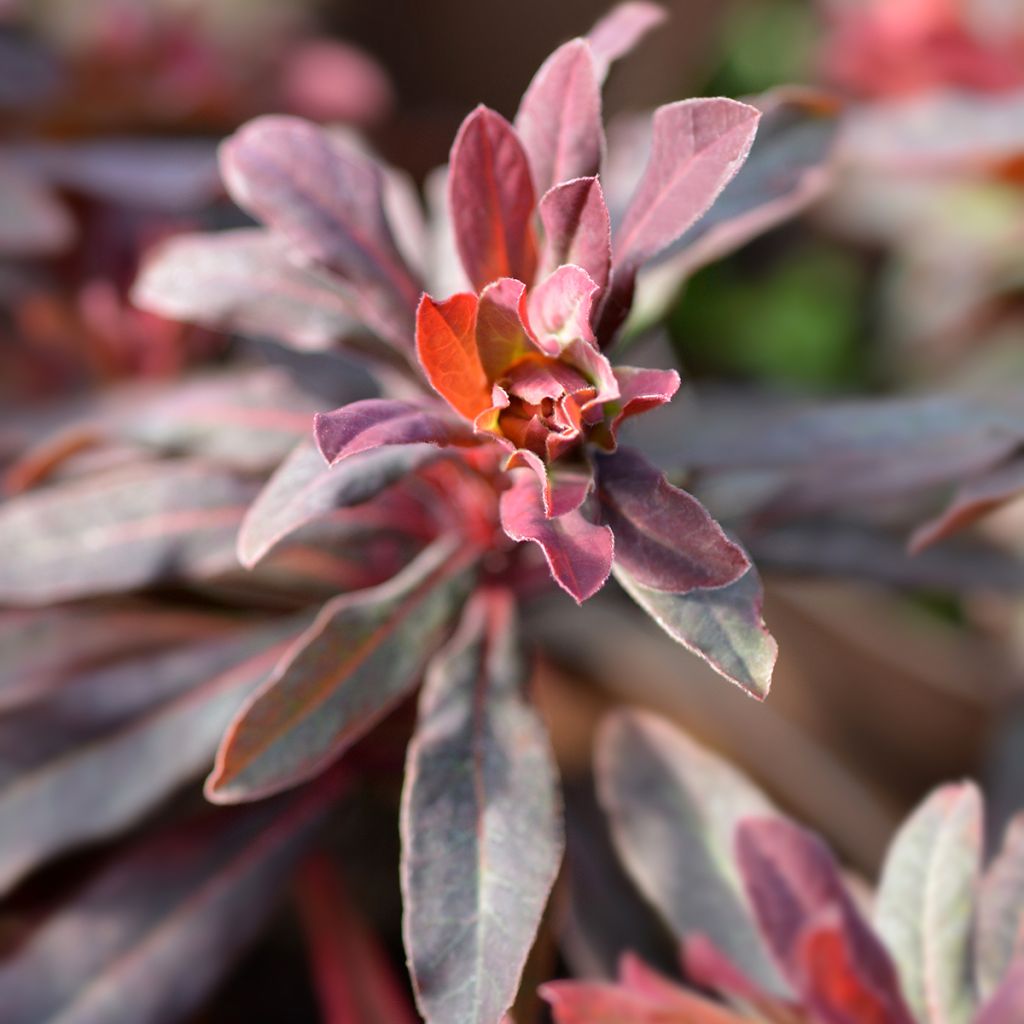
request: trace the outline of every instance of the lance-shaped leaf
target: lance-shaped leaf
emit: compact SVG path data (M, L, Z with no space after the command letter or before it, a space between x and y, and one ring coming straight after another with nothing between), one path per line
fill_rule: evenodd
M190 462L153 464L109 473L96 480L79 481L20 496L0 506L0 603L37 604L140 587L162 581L209 577L233 565L233 538L254 491L254 485L208 463Z
M533 476L525 472L516 474L512 486L500 498L500 512L502 528L511 539L521 542L530 541L537 544L543 552L555 581L580 604L604 586L612 567L614 540L611 529L590 522L578 508L555 518L547 518L541 490Z
M222 175L232 196L238 203L284 237L302 255L329 266L354 283L384 285L411 312L419 298L420 286L403 262L384 213L384 177L381 169L373 160L342 139L302 119L275 115L253 119L222 145L221 156Z
M1014 962L1024 957L1024 815L1017 815L1007 828L1002 848L985 875L979 896L976 931L974 937L975 961L975 975L980 996L984 999L993 995Z
M506 592L484 590L470 603L456 636L432 661L421 698L417 728L409 750L402 804L402 887L405 912L403 931L418 1004L429 1024L498 1024L516 996L519 980L559 866L564 844L554 761L543 724L524 694L526 667L518 647L512 597Z
M535 195L528 158L512 126L495 112L481 105L463 122L452 148L448 184L450 209L459 255L466 273L477 291L498 278L511 277L528 283L533 280L536 267L536 244L531 221L535 202Z
M264 685L244 704L225 736L206 787L208 797L219 804L255 799L291 787L319 773L373 726L416 685L424 664L442 640L469 584L469 566L474 555L448 538L436 542L395 578L375 588L341 596L325 605L310 628L299 638Z
M422 445L390 446L358 455L333 466L324 464L324 459L313 442L308 440L298 445L272 476L246 513L238 537L237 551L240 562L250 569L280 542L301 527L336 510L368 501L390 485L439 456L434 448Z
M538 212L544 229L544 238L539 276L544 279L562 265L572 264L583 268L598 287L599 295L607 285L611 269L611 227L609 214L599 180L595 177L582 177L553 186L541 199Z
M316 854L304 863L298 873L297 885L298 907L308 948L311 970L325 1024L417 1024L404 984L397 979L386 952L352 903L336 867L325 854Z
M982 839L982 797L973 783L943 786L929 797L901 827L887 854L875 905L875 924L898 967L903 992L917 1019L933 1024L967 1024L973 1011L971 948L974 905L978 887Z
M349 404L329 413L317 414L314 419L315 438L321 454L331 467L350 457L383 446L421 444L440 446L478 443L469 425L437 409L389 399L368 399Z
M687 594L672 594L645 587L634 579L620 564L613 568L616 579L633 600L672 638L709 663L712 668L756 698L764 699L769 691L778 649L762 618L763 590L757 571L752 567L737 581L722 588L697 590Z
M770 813L770 802L734 769L652 714L637 712L617 712L608 718L599 732L595 763L599 796L609 818L613 839L623 862L636 885L681 940L696 932L708 937L751 977L774 992L785 990L765 951L747 905L733 860L733 837L738 822L747 815Z
M916 552L969 526L991 511L1024 495L1024 458L1017 458L995 467L963 483L957 490L947 508L937 517L918 528L912 536L909 545L912 552Z
M614 240L615 264L634 269L652 258L682 235L711 205L742 165L752 145L761 114L756 108L733 100L717 98L686 100L660 107L654 114L651 152L645 169Z
M616 544L615 559L637 583L648 588L675 593L688 593L696 589L721 587L735 582L749 570L750 562L742 550L728 539L718 524L695 498L668 483L664 475L634 450L622 449L612 455L598 457L598 492L604 520L614 531Z
M222 732L244 698L269 675L287 643L303 626L298 621L248 631L239 637L114 666L68 682L52 696L0 720L0 892L7 889L33 867L59 852L126 828L183 783L208 767Z
M147 255L132 290L132 302L143 309L171 319L192 322L212 328L280 339L303 349L326 349L348 337L358 328L358 306L340 284L311 268L304 268L288 258L281 240L260 229L243 228L215 234L188 234L175 236L154 248Z
M604 135L601 117L601 101L597 70L590 45L582 39L575 39L562 45L548 57L537 72L523 96L515 121L515 127L528 156L537 193L542 194L555 185L572 179L598 174L603 154Z
M65 904L0 967L0 999L6 1024L33 1024L56 1020L71 1024L176 1024L194 1011L257 932L277 904L283 884L314 836L338 787L323 787L287 804L277 802L256 808L207 815L204 820L174 827L129 848Z
M872 1018L884 1024L915 1024L900 992L898 973L884 946L864 921L846 889L833 855L818 837L784 818L749 818L739 824L736 835L736 852L746 891L769 949L798 995L820 1009L828 982L808 970L810 954L803 943L825 924L831 936L821 941L829 947L829 955L835 955L838 940L843 967L854 974L857 986L872 994L878 1005ZM830 1024L843 1018L827 1018Z
M428 295L424 295L417 310L416 345L418 358L431 385L457 412L471 420L491 406L491 387L483 365L477 343L478 298L470 293L459 293L442 302L437 302Z
M600 78L604 79L612 63L629 53L644 37L651 30L663 22L667 15L662 5L644 0L631 0L619 4L597 22L588 34L587 39L592 49Z

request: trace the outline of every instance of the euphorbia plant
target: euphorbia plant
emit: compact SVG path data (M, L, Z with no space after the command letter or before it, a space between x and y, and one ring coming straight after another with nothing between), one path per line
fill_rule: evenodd
M1024 957L1020 942L1024 911L1020 879L1024 856L1024 818L1010 824L1001 852L982 875L983 806L979 790L969 782L941 786L904 822L889 848L870 912L859 889L851 888L824 841L775 810L768 799L727 764L654 715L621 711L608 720L600 733L596 765L599 790L621 860L636 885L680 941L680 966L689 987L654 971L633 955L623 957L618 982L555 982L544 987L558 1024L794 1024L1014 1024L1024 1015ZM704 992L715 992L727 1005L714 1002Z

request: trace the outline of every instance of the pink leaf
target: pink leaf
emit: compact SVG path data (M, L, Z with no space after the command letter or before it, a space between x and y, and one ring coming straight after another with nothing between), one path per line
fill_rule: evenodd
M585 462L578 465L556 461L548 466L537 454L525 449L517 449L508 459L505 469L528 468L535 473L540 484L544 511L547 518L557 518L580 507L593 489L594 479L592 469Z
M556 185L544 194L539 205L539 213L544 229L544 240L540 274L545 277L564 264L574 264L584 269L602 292L609 280L611 264L611 231L609 214L599 180L595 177L583 177Z
M1024 959L1018 959L1010 968L1005 978L989 1002L983 1006L975 1019L974 1024L1016 1024L1024 1018Z
M393 303L398 302L412 316L421 288L401 257L386 218L383 203L383 172L372 159L311 123L293 117L267 116L252 120L221 146L222 173L229 191L236 202L281 235L306 259L324 264L359 286L382 290Z
M524 94L514 123L529 159L536 191L542 194L556 184L580 177L598 174L603 153L604 136L601 118L600 90L594 58L589 45L583 39L575 39L559 47L541 66Z
M611 64L627 54L638 44L649 31L663 22L667 16L663 6L644 0L635 0L631 2L620 3L594 25L587 37L593 52L599 75L602 80L607 74Z
M689 228L711 205L742 165L752 145L761 112L754 107L726 98L686 100L660 107L654 114L651 155L615 239L615 262L633 270L656 255Z
M530 330L540 348L549 356L557 357L576 342L584 342L596 349L596 340L590 325L591 311L598 287L582 267L566 265L560 267L530 292L527 302L527 310Z
M497 278L510 277L532 282L536 266L536 244L531 221L535 202L535 195L527 156L512 126L496 112L481 105L463 122L452 149L449 178L449 202L459 255L468 276L478 291Z
M612 423L611 428L613 435L624 420L643 413L669 402L678 390L680 383L679 375L674 369L665 370L620 366L613 371L619 387L621 408Z
M519 474L510 489L502 495L500 505L502 527L510 538L516 541L532 541L541 547L556 582L580 604L603 586L611 570L614 542L611 529L588 522L578 509L554 520L546 517L540 490L530 475Z
M320 452L331 466L350 456L384 445L423 443L441 446L454 445L472 445L476 442L471 430L467 425L448 416L403 401L380 399L368 399L349 404L329 413L317 414L314 419L314 432Z
M726 537L722 529L695 498L669 484L663 475L637 452L624 448L613 455L599 457L598 492L605 520L616 534L616 559L642 586L682 594L697 589L722 587L739 579L751 566L744 552Z
M476 331L478 310L477 297L469 293L459 293L441 303L424 294L417 311L416 328L416 346L418 358L430 383L455 411L471 420L491 405L491 391L478 349Z

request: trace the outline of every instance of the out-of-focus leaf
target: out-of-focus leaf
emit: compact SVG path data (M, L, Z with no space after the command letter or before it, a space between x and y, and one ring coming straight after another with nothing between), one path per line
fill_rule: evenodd
M255 799L285 789L318 774L375 724L417 684L423 665L440 643L468 587L473 552L446 538L436 542L395 578L373 589L342 595L324 606L313 625L300 637L267 681L245 704L226 733L206 788L208 797L218 803L232 803Z
M304 440L296 447L273 475L247 511L239 533L237 549L240 562L250 569L285 538L304 525L337 509L360 504L372 498L385 488L438 456L436 449L422 445L386 447L348 459L333 467L327 465L314 443Z
M117 665L70 681L53 695L0 719L0 892L6 889L37 864L63 850L111 834L131 824L184 781L200 773L209 764L223 730L245 696L268 676L287 644L301 630L302 623L292 622L246 631L240 637Z
M160 244L148 253L132 290L132 301L139 307L168 318L198 323L212 328L277 338L303 349L324 349L344 340L358 328L357 313L351 296L334 280L310 267L302 267L287 257L282 242L269 233L258 229L244 228L216 234L180 234Z
M968 480L958 488L947 508L937 517L919 527L912 536L910 542L911 552L916 552L969 526L991 511L1019 497L1024 496L1024 458L1017 458Z
M19 257L47 256L63 251L73 240L76 230L71 214L63 204L45 185L4 159L0 164L0 255Z
M917 1019L934 1024L967 1024L974 1009L970 954L974 908L980 868L982 836L982 796L972 783L944 786L931 795L903 825L892 842L884 867L875 905L875 924L897 966L904 995Z
M601 79L605 77L612 63L629 53L649 31L663 22L667 15L662 5L645 0L632 0L617 5L597 22L587 35Z
M763 699L769 691L778 649L762 618L763 592L759 576L753 566L735 583L715 589L696 590L686 594L674 594L654 590L637 582L623 566L615 565L613 572L620 585L653 620L675 640L710 664L712 668L756 698Z
M1024 1018L1024 960L1018 959L1009 970L1005 978L988 1003L983 1006L975 1019L973 1024L1015 1024Z
M748 818L739 824L736 835L737 860L748 898L769 949L799 997L831 1023L842 1019L837 1012L852 1013L858 999L870 996L870 1019L885 1024L915 1024L900 991L898 974L884 946L863 919L845 887L839 868L827 846L816 836L784 818ZM823 956L826 970L832 957L847 979L835 992L828 989L829 974L822 977L809 970L817 954ZM805 945L805 940L818 934L823 928L818 949Z
M977 924L974 937L975 975L981 1000L993 996L1014 961L1024 957L1024 814L1014 818L1008 826L1001 851L989 868L983 880L978 903Z
M125 138L72 143L35 142L19 144L11 150L11 158L36 180L46 180L65 188L120 205L172 212L193 210L207 204L221 193L215 147L210 141L181 139L174 140Z
M386 399L368 399L351 403L331 412L317 414L314 419L314 432L320 453L331 467L348 458L384 446L419 444L437 446L478 444L470 425L456 418L441 407L428 407L403 401Z
M582 39L576 39L562 45L548 57L537 72L523 96L514 124L529 159L537 194L544 194L554 185L581 177L597 175L602 160L604 136L601 118L601 100L596 63L590 45Z
M510 489L502 494L500 502L501 525L506 534L515 541L536 543L542 550L555 581L580 604L604 586L612 567L614 539L609 527L590 522L578 509L567 512L556 518L547 518L541 491L532 475L524 471L518 474Z
M385 951L351 903L338 871L327 856L320 854L310 858L299 870L297 882L298 903L322 1015L322 1024L416 1024L416 1019L402 984L396 977Z
M409 349L411 318L422 289L401 256L384 213L384 176L378 164L342 139L300 119L280 116L263 116L248 123L221 147L221 170L232 197L287 241L299 259L323 264L354 285L353 297L358 300L361 316L401 347Z
M523 694L525 667L518 646L511 595L485 589L471 602L456 636L432 661L421 699L417 728L409 750L402 806L404 936L419 1007L430 1024L498 1024L512 1002L562 857L563 839L555 764L542 722Z
M235 534L255 489L251 483L203 461L143 465L105 474L99 479L75 482L23 495L0 505L0 602L31 605L141 587L163 581L208 577L233 565Z
M0 708L5 710L53 688L71 673L90 669L110 660L173 647L182 643L196 643L229 633L236 625L229 617L207 613L144 607L94 607L87 605L68 609L54 608L36 611L6 611L0 614Z
M611 223L598 177L582 177L553 186L541 199L538 210L544 229L540 276L547 277L564 264L573 264L583 268L601 291L607 286L611 270Z
M459 256L469 278L478 292L497 278L510 277L527 283L532 282L536 267L536 241L532 225L535 197L528 158L512 126L493 110L480 106L464 120L452 148L448 183L449 204Z
M320 787L289 803L276 802L250 810L212 813L203 820L170 829L134 845L69 900L0 967L0 999L6 1024L32 1024L59 1020L65 1024L176 1024L194 1010L254 935L278 901L281 886L314 835L338 786Z
M770 813L770 802L736 771L654 715L638 712L617 712L606 721L599 735L596 758L599 797L610 821L613 838L624 864L639 888L681 940L696 932L705 935L745 972L772 991L785 991L769 959L745 902L740 879L733 862L733 837L738 822L747 815Z
M611 455L600 457L598 465L598 492L604 519L615 535L615 559L638 584L647 588L681 594L704 588L718 588L734 583L750 569L750 563L743 551L728 539L722 529L695 498L668 483L666 477L634 450L624 448Z

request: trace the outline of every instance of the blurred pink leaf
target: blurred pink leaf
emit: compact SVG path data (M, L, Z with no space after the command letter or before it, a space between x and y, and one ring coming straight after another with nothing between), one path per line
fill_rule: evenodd
M1017 959L1009 969L1003 981L990 1000L982 1007L972 1024L1015 1024L1024 1018L1024 959Z
M561 860L563 841L556 768L544 726L524 694L527 670L518 648L512 596L504 591L481 590L468 606L456 635L432 660L420 701L418 724L409 750L402 806L402 878L405 944L420 1008L429 1024L458 1020L471 1024L499 1024L513 1000Z
M999 853L984 876L978 901L977 922L974 938L975 972L980 995L984 1001L994 994L1014 962L1024 958L1024 815L1017 815L1009 824Z
M600 79L604 79L612 63L624 56L637 46L650 30L662 23L667 16L664 6L645 0L631 0L615 6L593 26L587 37L592 50Z
M313 625L297 640L266 682L242 707L225 735L205 791L216 803L234 803L257 799L295 785L320 773L391 710L418 682L425 661L442 640L468 588L472 552L458 551L455 542L441 539L395 577L378 587L340 596L324 606Z
M5 159L0 161L0 256L25 258L52 255L66 250L74 239L77 229L70 212L46 184Z
M528 157L537 195L543 195L553 186L579 177L596 175L600 169L604 143L600 90L594 58L588 43L580 38L562 45L547 58L535 75L523 96L514 124Z
M521 142L511 125L497 113L480 105L463 123L452 147L448 182L450 215L454 226L457 248L467 275L478 292L497 278L512 277L527 283L532 282L536 267L536 241L531 221L534 212L535 196L528 159Z

